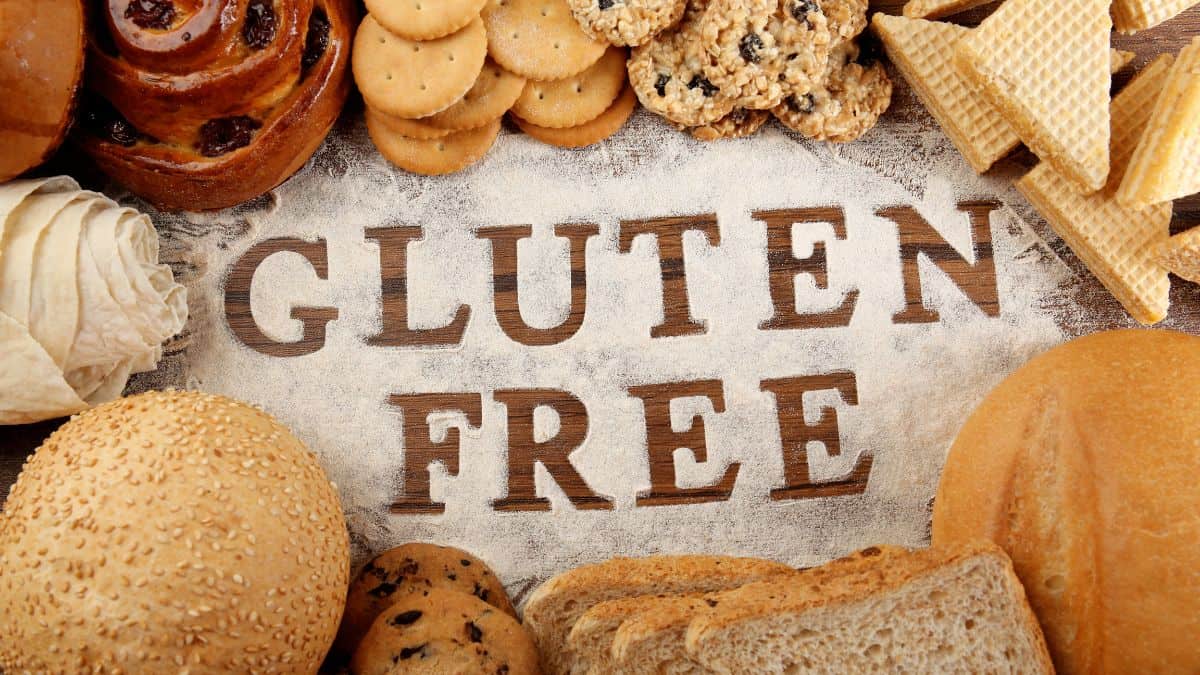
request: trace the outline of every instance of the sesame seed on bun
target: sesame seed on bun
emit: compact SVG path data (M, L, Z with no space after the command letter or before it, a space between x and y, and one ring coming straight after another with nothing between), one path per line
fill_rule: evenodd
M335 636L346 596L349 570L349 540L336 491L313 456L293 434L262 411L223 397L190 392L153 392L115 401L78 415L52 435L28 461L0 517L0 672L66 672L311 673L317 670Z

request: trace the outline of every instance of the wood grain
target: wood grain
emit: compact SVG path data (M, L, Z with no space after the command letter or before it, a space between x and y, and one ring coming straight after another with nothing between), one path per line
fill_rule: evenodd
M531 450L509 456L511 482L508 495L493 504L497 509L548 509L548 502L536 495L533 479L535 461L542 463L578 508L611 509L610 499L594 493L570 463L569 454L587 433L586 409L568 393L551 391L499 392L495 397L506 406L511 444ZM807 472L807 442L819 442L831 456L839 454L835 409L825 409L816 425L805 425L799 400L804 392L819 388L837 390L848 406L857 402L853 374L836 374L766 381L759 388L773 395L779 408L780 434L784 441L786 484L771 495L778 499L851 493L864 490L871 463L870 455L859 458L848 474L831 483L813 485ZM493 244L497 319L508 334L525 345L555 344L569 338L581 326L586 299L583 249L596 226L566 225L557 227L555 235L568 238L571 252L571 312L563 325L545 330L531 328L520 318L516 285L516 245L532 231L524 226L481 230ZM683 233L699 231L711 246L719 246L719 232L711 215L702 215L622 223L619 251L629 251L636 236L652 235L657 242L665 315L663 323L650 329L657 335L689 335L707 330L691 313L684 274ZM816 317L797 315L789 293L796 274L810 274L821 288L825 284L823 244L804 260L795 259L783 231L796 223L828 222L837 238L845 235L836 210L762 212L754 215L768 224L770 287L776 315L762 327L767 329L812 321L846 321L853 310L853 290L836 311ZM416 332L407 328L406 245L421 236L417 228L395 227L367 231L380 246L385 322L371 344L400 346L456 343L471 311L461 306L449 326ZM412 472L399 478L397 510L438 508L428 496L428 464L441 462L452 476L459 468L448 450L458 442L458 429L451 428L442 444L427 442L426 408L460 406L471 426L480 424L476 395L392 400L403 411L405 434L420 455ZM898 220L906 237L906 262L923 253L957 282L970 299L991 313L994 289L976 282L988 275L977 266L990 264L974 221L975 262L933 240L909 214L894 210L882 215ZM251 331L248 276L235 269L229 305L232 330L249 343L281 358L321 348L325 324L337 316L333 308L298 308L293 316L305 323L304 341L283 346ZM703 418L696 418L690 431L675 435L661 413L666 401L681 395L704 395L723 408L722 392L711 384L674 383L635 390L652 420L647 441L655 450L684 440L698 461L704 461ZM1045 224L1028 213L1055 253L1077 272L1069 300L1090 309L1088 328L1128 326L1129 318ZM1114 35L1114 46L1138 53L1135 63L1114 80L1117 88L1158 53L1179 50L1200 32L1200 6L1162 26L1133 36ZM4 499L26 456L60 424L61 420L31 426L0 428L0 500ZM1172 313L1163 326L1200 333L1200 285L1174 283L1172 290ZM904 83L897 78L896 96L887 117L897 128L931 129L934 123ZM245 265L252 270L254 259L286 249L305 255L318 277L327 274L324 248L312 242L276 240L253 250ZM673 481L674 469L660 449L651 451L663 457L653 465L653 489L638 500L683 500ZM541 444L532 439L532 413L538 405L554 406L562 422L559 435ZM920 303L920 280L913 265L906 267L906 319L932 320ZM1200 196L1176 202L1174 232L1200 225ZM738 466L734 463L714 486L689 496L704 499L722 498ZM992 7L983 7L952 19L970 25L984 18ZM876 10L898 13L903 0L881 0L871 3ZM1024 152L1011 161L1029 167L1036 159ZM51 166L74 174L74 166L58 158ZM1067 324L1068 332L1083 329Z

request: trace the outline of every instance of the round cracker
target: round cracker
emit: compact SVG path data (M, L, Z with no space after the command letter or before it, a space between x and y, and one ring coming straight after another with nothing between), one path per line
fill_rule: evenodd
M387 129L388 133L418 140L429 140L442 138L450 134L450 130L437 128L426 123L426 120L416 120L404 118L393 117L382 111L373 110L372 112L377 118L377 122Z
M489 58L486 62L475 84L464 96L461 100L445 110L421 121L432 127L454 131L478 128L501 116L512 107L526 86L527 80L506 70Z
M556 80L572 76L585 70L602 57L608 45L587 35L576 21L566 0L490 0L483 11L490 53L497 62L508 70L533 80Z
M440 112L455 103L473 86L483 66L487 51L487 37L481 20L476 19L454 34L432 41L414 41L392 34L369 15L363 21L356 36L352 58L355 79L368 105L395 117L420 118Z
M459 31L477 17L487 0L365 0L366 9L385 28L398 36L412 40L430 40L446 36Z
M407 138L389 132L385 125L381 124L379 113L368 108L366 118L368 131L377 148L384 157L399 168L422 175L441 175L460 171L482 158L495 142L501 124L499 118L477 129L455 132L441 139L420 140Z
M513 107L513 112L526 121L539 126L554 128L574 127L594 119L606 111L621 92L627 79L626 68L626 53L624 49L612 47L592 66L576 76L549 82L530 81Z
M580 148L600 142L614 135L627 121L635 108L637 100L635 91L627 85L620 96L606 111L596 118L579 126L558 129L538 126L516 117L514 119L518 126L528 135L538 140L551 145L564 148Z

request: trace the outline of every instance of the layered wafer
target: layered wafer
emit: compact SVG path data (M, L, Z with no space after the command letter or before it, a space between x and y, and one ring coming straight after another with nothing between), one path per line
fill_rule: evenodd
M910 0L904 5L903 16L910 18L934 19L953 15L986 4L992 0Z
M1200 284L1200 226L1171 237L1160 245L1158 257L1159 262L1168 270L1181 278Z
M1197 0L1115 0L1112 4L1112 15L1116 29L1123 33L1132 33L1156 26L1174 17L1186 9L1197 4Z
M1020 143L1020 138L995 107L979 94L975 86L959 72L954 63L954 50L959 41L971 32L968 28L952 24L880 14L872 19L872 28L882 42L891 61L909 83L923 103L976 172L983 173L998 160L1013 151Z
M1179 54L1156 105L1150 122L1135 152L1118 194L1121 203L1131 208L1143 208L1152 204L1168 202L1200 191L1200 36Z
M1112 175L1103 190L1084 195L1077 186L1048 162L1042 162L1017 183L1017 187L1033 204L1062 238L1136 320L1144 324L1153 324L1165 318L1169 301L1169 282L1167 271L1158 262L1160 248L1168 238L1172 211L1170 205L1158 205L1142 210L1128 208L1119 204L1115 194L1138 141L1150 120L1156 99L1166 81L1173 59L1165 54L1141 72L1112 102Z
M1000 113L955 66L954 53L957 43L970 32L968 28L954 24L895 16L877 13L872 20L873 31L881 40L892 62L909 83L920 99L976 172L984 173L997 161L1010 153L1020 145L1020 137ZM1111 50L1110 70L1115 73L1128 65L1136 55L1132 52Z
M960 69L1008 119L1020 137L1034 153L1089 192L1104 188L1109 172L1111 60L1109 46L1112 23L1107 0L1009 0L960 41L955 52Z

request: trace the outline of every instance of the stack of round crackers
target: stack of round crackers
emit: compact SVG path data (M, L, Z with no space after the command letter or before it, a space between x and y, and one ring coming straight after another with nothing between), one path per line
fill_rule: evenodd
M634 49L628 68L631 83L643 105L701 140L747 136L755 132L772 116L788 127L811 139L841 142L853 141L872 128L891 101L892 85L874 49L861 49L854 41L866 26L867 0L688 0L680 22ZM606 3L621 0L593 0Z
M367 106L367 125L370 136L382 154L396 166L418 174L437 175L459 171L481 159L495 142L505 113L512 109L515 122L530 136L561 147L583 147L607 138L622 126L636 106L636 98L626 85L626 51L586 34L573 17L567 0L445 0L436 3L368 0L368 13L357 34L353 62L354 74Z
M403 169L428 176L456 172L480 160L492 146L500 130L500 119L518 98L526 81L489 60L486 34L480 14L486 0L442 0L438 2L393 2L389 0L369 0L366 4L369 12L356 35L352 69L367 106L367 129L373 141L385 158Z

